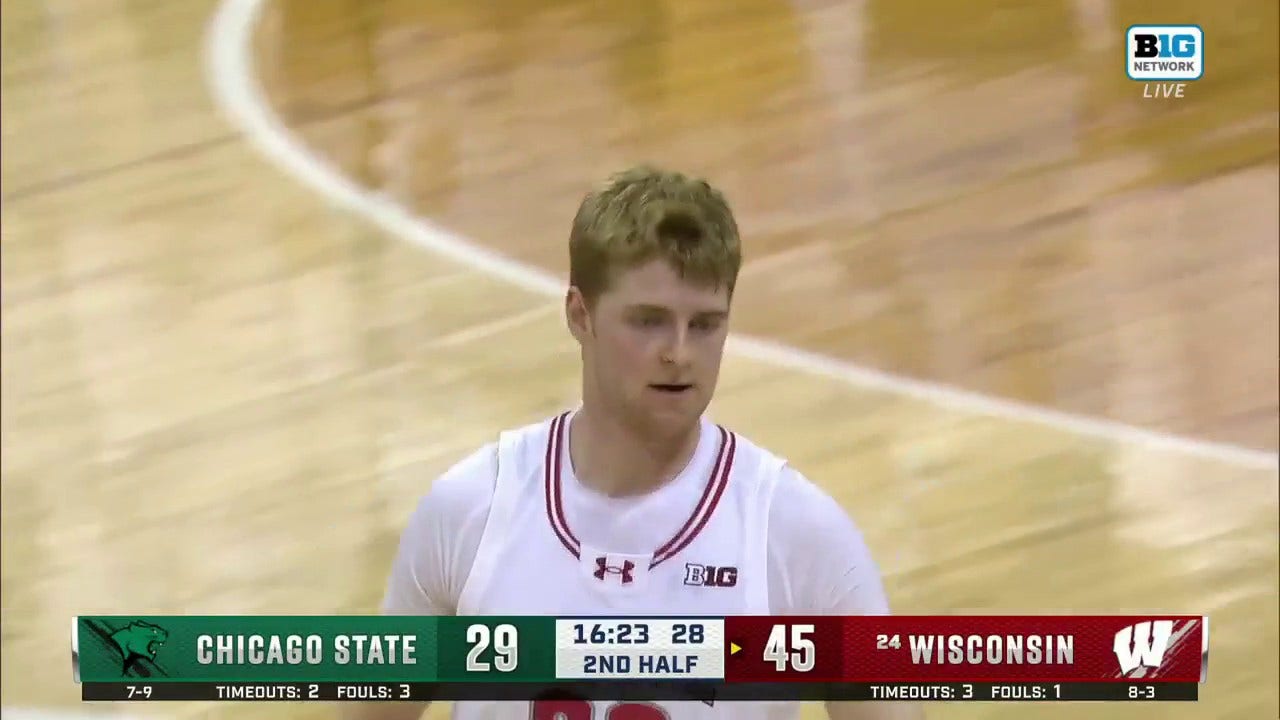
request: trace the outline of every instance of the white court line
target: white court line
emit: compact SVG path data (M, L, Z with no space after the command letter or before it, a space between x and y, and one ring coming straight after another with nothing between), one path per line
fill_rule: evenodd
M501 333L524 325L561 309L560 305L547 304L534 307L511 315L486 322L474 324L463 329L437 338L431 345L437 347L451 347L465 344Z
M310 150L285 127L265 99L252 64L252 35L266 0L223 0L212 16L206 38L206 75L214 100L229 121L245 135L250 144L280 168L339 207L361 215L387 233L525 289L559 299L565 284L556 276L491 251L424 218L412 215L406 208L358 184ZM837 380L854 386L877 389L976 414L1056 428L1081 435L1223 461L1239 466L1275 470L1280 467L1280 457L1275 453L1159 432L1112 421L1062 412L884 372L763 339L733 335L727 346L731 352L778 366Z

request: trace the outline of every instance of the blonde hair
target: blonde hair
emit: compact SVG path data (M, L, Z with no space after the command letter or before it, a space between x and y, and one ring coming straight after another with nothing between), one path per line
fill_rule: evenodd
M636 267L657 258L665 259L683 278L714 287L725 287L732 296L741 263L741 248L736 220L723 195L704 180L648 166L636 166L611 176L602 188L587 194L575 215L569 241L570 281L590 303L607 290L616 270Z

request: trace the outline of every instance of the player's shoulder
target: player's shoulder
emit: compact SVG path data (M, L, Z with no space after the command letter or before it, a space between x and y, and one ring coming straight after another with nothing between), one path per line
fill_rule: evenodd
M439 513L454 516L464 516L475 512L486 511L491 504L497 480L498 460L497 442L493 441L481 446L455 462L434 479L422 500L424 504L428 504Z
M787 556L794 556L812 552L822 553L824 549L832 544L839 544L847 548L859 548L864 544L863 535L850 510L823 487L792 466L786 464L777 476L769 501L768 518L768 535L770 548Z
M541 462L546 456L553 433L559 434L562 423L567 422L572 412L564 411L552 416L533 422L503 430L498 437L497 446L501 447L504 456L510 456L513 452L515 457L528 458Z
M436 478L429 492L433 502L460 511L486 507L491 503L496 488L500 463L509 458L525 457L540 461L545 455L548 440L554 423L562 414L550 418L501 431L495 439L481 446L456 462Z
M746 435L720 424L720 428L731 434L732 450L732 474L733 482L751 485L769 493L775 492L778 484L785 482L785 478L791 474L789 461L784 457L770 450Z
M734 463L752 471L743 473L743 479L767 484L770 496L771 516L787 528L823 527L848 522L848 515L832 496L798 469L785 457L770 450L740 433L735 432L736 447Z
M775 521L782 519L785 527L803 528L809 531L823 531L831 529L832 525L844 525L850 522L850 516L831 494L794 467L786 465L779 474L772 501L772 516Z

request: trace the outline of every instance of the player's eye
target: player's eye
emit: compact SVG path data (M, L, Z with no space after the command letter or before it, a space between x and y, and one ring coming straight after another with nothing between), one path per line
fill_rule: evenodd
M633 317L633 324L645 328L652 328L660 326L664 321L663 317L654 313L643 313Z
M707 332L715 330L719 325L719 320L711 318L696 318L691 322L691 326L695 331Z

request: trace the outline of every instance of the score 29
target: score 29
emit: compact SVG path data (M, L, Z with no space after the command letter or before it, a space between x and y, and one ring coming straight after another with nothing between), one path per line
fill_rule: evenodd
M501 672L512 672L518 667L518 633L516 627L510 624L502 624L492 627L482 624L472 624L466 630L466 640L470 647L466 661L466 671L471 672L490 672L491 668ZM481 659L492 644L493 650L488 654L492 659L492 664L487 660Z

